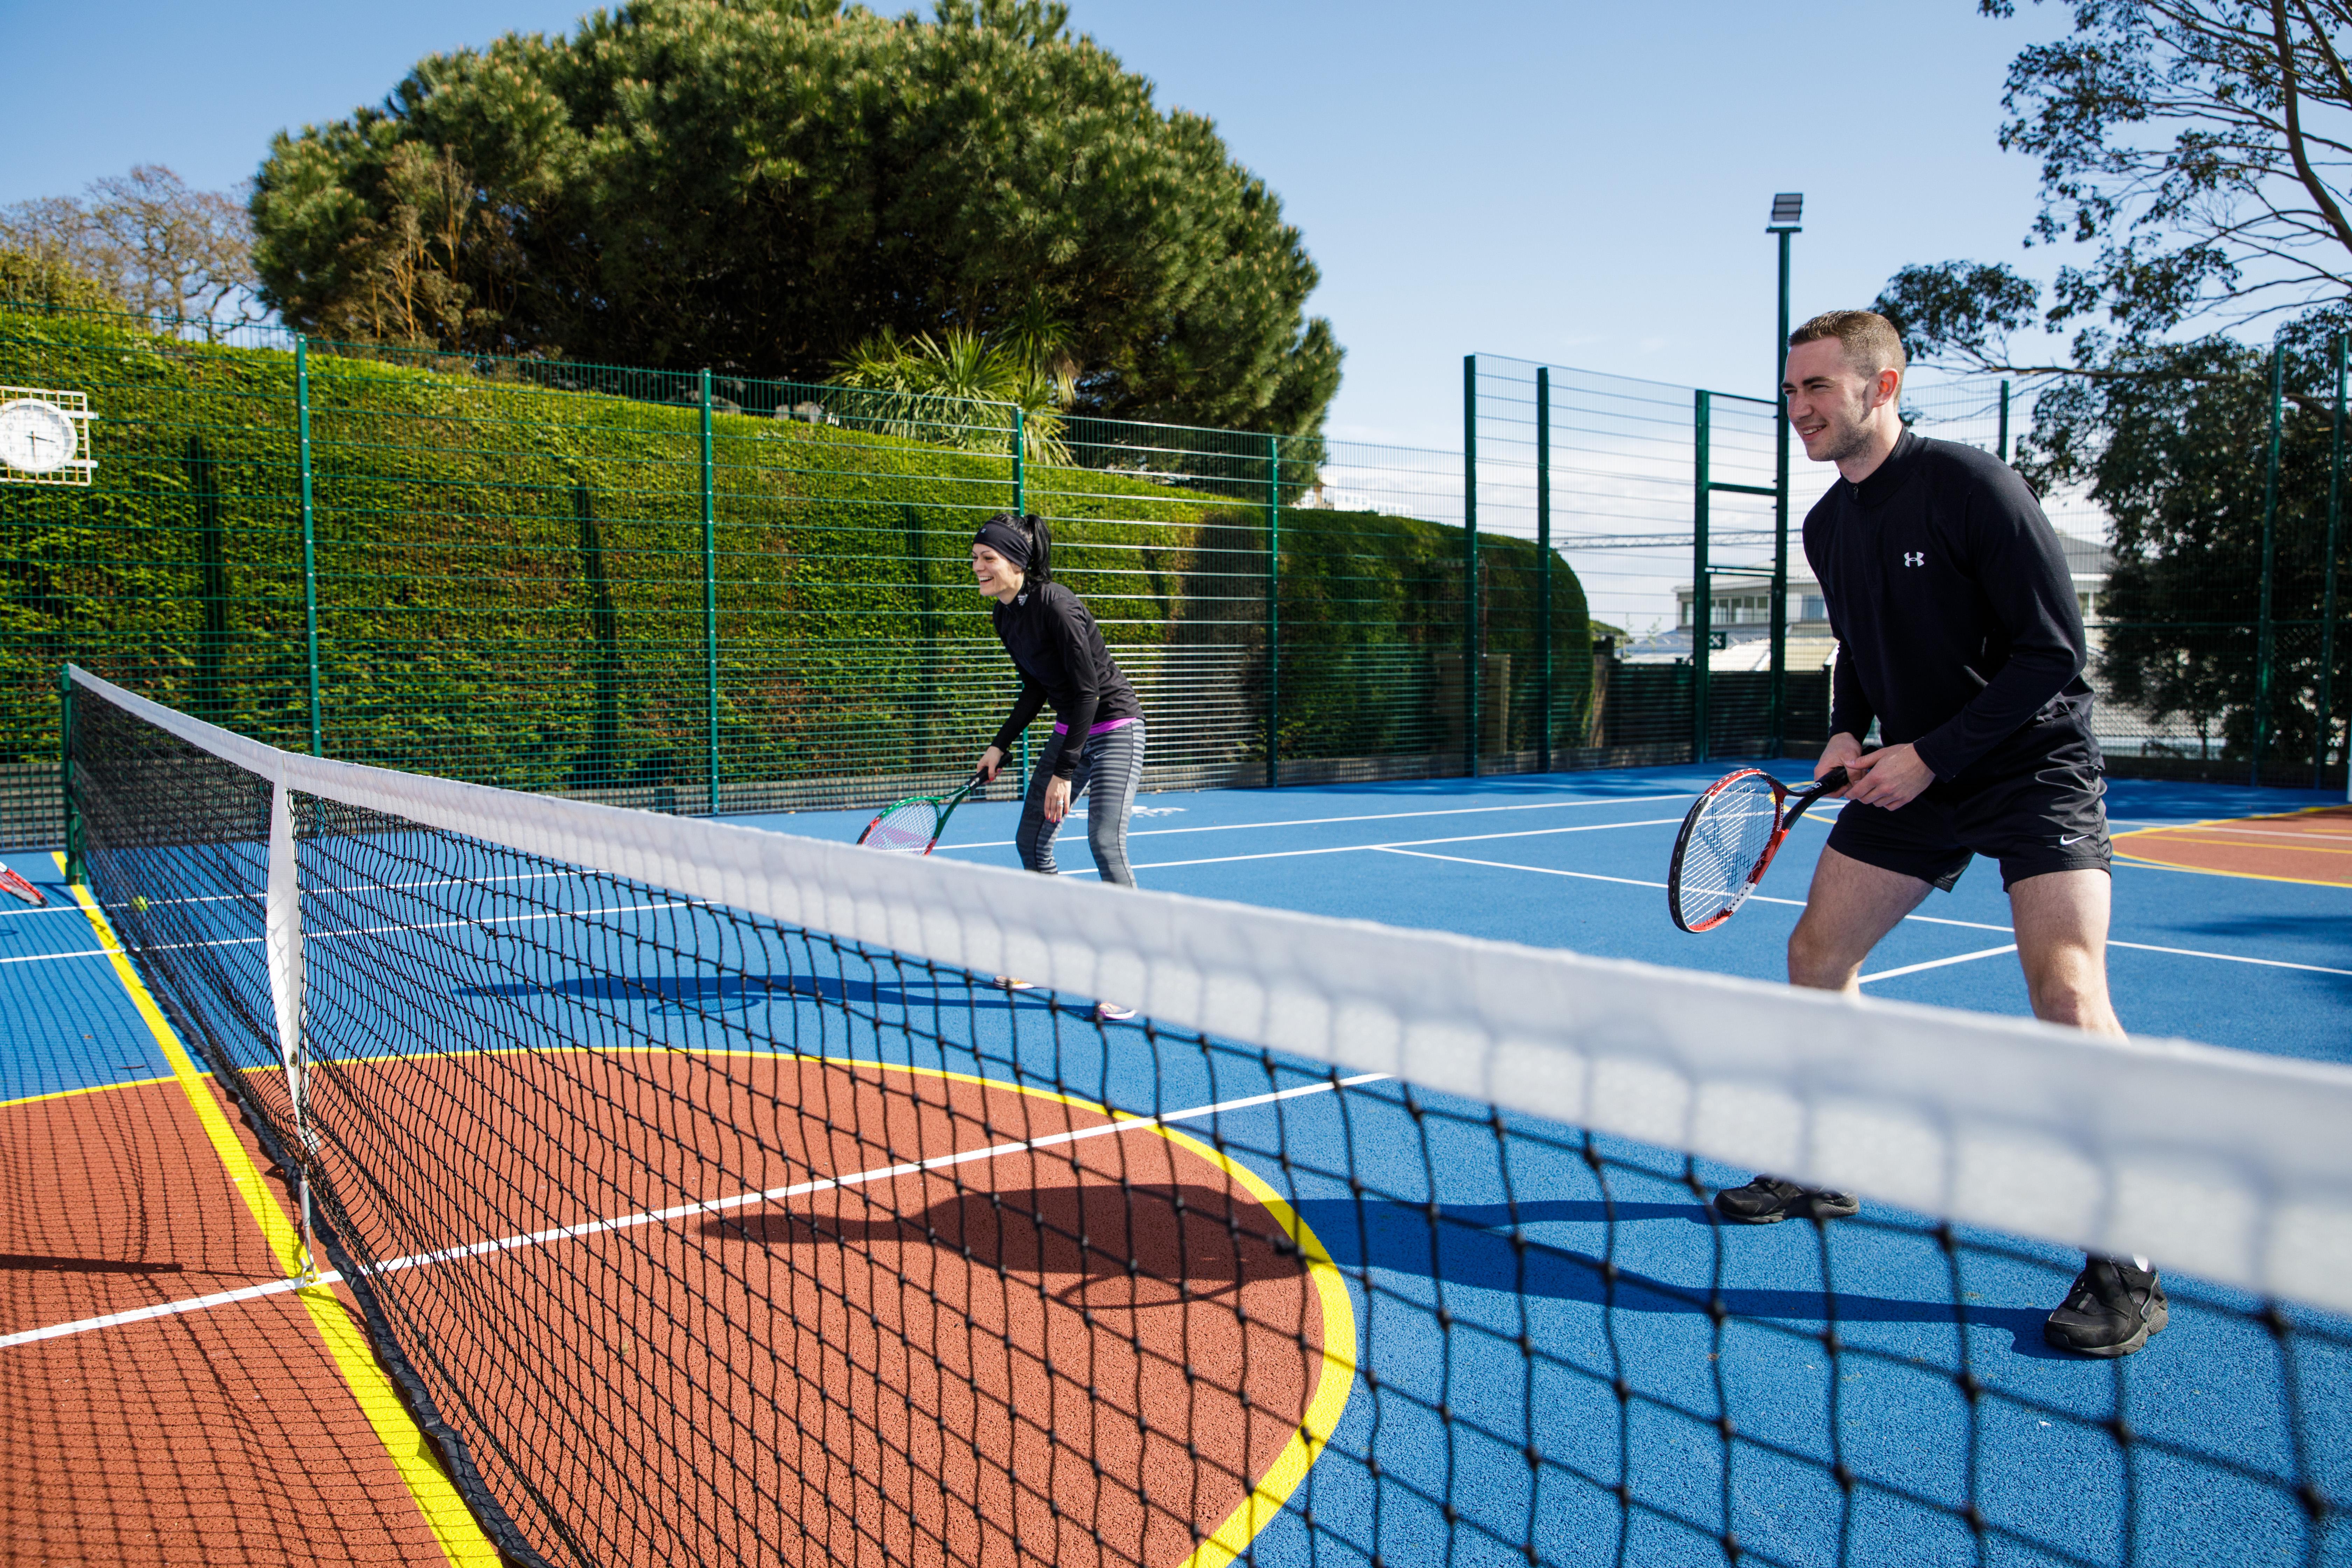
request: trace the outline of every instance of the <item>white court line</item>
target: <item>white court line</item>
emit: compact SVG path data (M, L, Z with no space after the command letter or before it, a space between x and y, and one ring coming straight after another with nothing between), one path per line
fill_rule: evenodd
M1086 1128L755 1192L509 1237L389 1260L375 1270L381 1274L616 1232L706 1214L715 1214L824 1191L836 1190L1095 1138L1194 1120L1387 1079L1391 1074L1364 1073L1152 1116L1113 1111L1113 1121ZM285 1293L305 1288L300 1279L287 1279L225 1291L0 1335L0 1350ZM340 1271L325 1270L314 1281L324 1287L342 1280Z
M321 884L299 889L304 899L457 885L483 886L511 882L555 879L583 879L594 874L584 871L551 871L477 878L458 877L418 879L405 882L367 882L350 884ZM216 895L199 895L150 900L150 907L165 908L219 902L264 903L264 895L258 891L241 891ZM123 905L100 905L102 910L111 913Z
M1138 864L1132 868L1139 870L1227 864L1276 858L1301 858L1381 850L1396 850L1414 846L1491 841L1496 839L1563 835L1680 824L1681 817L1505 832L1486 833L1377 844L1353 845ZM1081 877L1098 874L1090 868L1062 874Z
M1858 976L1858 983L1863 984L2017 952L2017 944L2013 942L2000 946L1937 959Z
M1580 798L1563 801L1317 818L1133 830L1129 837L1150 837L1339 824L1547 809L1580 808L1696 798L1696 792L1683 792L1600 799ZM1015 847L1015 841L1008 840L943 846L948 850ZM1073 816L1084 815L1083 810L1075 810Z
M2352 976L2351 969L2110 939L2107 947L2328 974ZM1405 847L1380 847L1391 853L1487 868L1664 889L1666 883L1452 856L1422 854ZM1908 921L2014 934L2011 926L1914 914L1904 918ZM1748 901L1802 908L1805 900L1755 894Z
M467 918L306 931L306 941L444 929L495 926L696 907L695 900L670 900L656 903L551 910L525 914ZM134 954L260 945L262 937L207 939L195 942L159 943L137 948ZM104 949L67 952L27 954L0 959L0 963L20 963L106 955Z
M16 955L0 958L0 964L16 963L98 956L105 956L105 950L82 950L79 951Z
M651 911L692 907L695 900L677 900L648 904L591 907L578 910L555 910L519 915L462 918L425 922L397 922L373 926L303 932L306 941L428 930L529 923L553 920ZM260 939L236 939L232 942L182 945L233 945Z

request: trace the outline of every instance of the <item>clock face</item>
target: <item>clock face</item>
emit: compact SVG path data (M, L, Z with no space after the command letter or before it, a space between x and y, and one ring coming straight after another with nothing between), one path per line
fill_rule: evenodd
M56 405L38 398L20 398L0 405L0 462L12 468L32 474L48 474L64 467L75 457L79 444L74 421Z

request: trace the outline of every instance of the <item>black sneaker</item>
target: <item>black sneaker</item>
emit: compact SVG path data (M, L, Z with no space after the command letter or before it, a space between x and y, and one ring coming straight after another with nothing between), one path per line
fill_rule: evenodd
M2100 1258L2087 1258L2063 1302L2045 1321L2044 1339L2052 1346L2091 1357L2116 1358L2138 1351L2151 1334L2166 1327L2168 1316L2167 1298L2157 1273L2127 1262Z
M1858 1213L1858 1201L1848 1194L1812 1188L1782 1179L1761 1174L1744 1186L1719 1191L1714 1198L1714 1208L1724 1219L1741 1224L1770 1224L1792 1217L1824 1219L1849 1217Z

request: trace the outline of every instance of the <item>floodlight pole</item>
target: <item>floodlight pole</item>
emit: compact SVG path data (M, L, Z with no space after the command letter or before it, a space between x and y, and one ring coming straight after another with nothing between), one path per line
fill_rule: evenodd
M1774 564L1770 604L1769 668L1770 755L1778 759L1785 751L1787 724L1787 604L1789 588L1790 485L1790 426L1786 399L1780 391L1790 326L1791 237L1801 229L1795 220L1801 211L1801 195L1775 197L1772 224L1767 232L1778 237L1778 327L1771 383L1776 411L1775 527Z

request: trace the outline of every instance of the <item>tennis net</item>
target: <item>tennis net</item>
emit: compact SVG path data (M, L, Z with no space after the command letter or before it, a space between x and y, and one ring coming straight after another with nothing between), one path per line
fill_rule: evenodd
M2352 1562L2352 1072L2176 1043L2105 1042L2025 1022L1841 998L1548 951L889 856L774 833L465 785L277 752L71 672L72 858L163 1008L242 1105L488 1536L520 1563L2174 1563ZM2127 1363L2060 1359L2039 1332L2086 1248L2149 1256L2168 1271L2173 1327ZM1861 1193L1858 1219L1725 1231L1706 1202L1758 1167ZM1098 1022L1102 997L1139 1006L1134 1024Z

